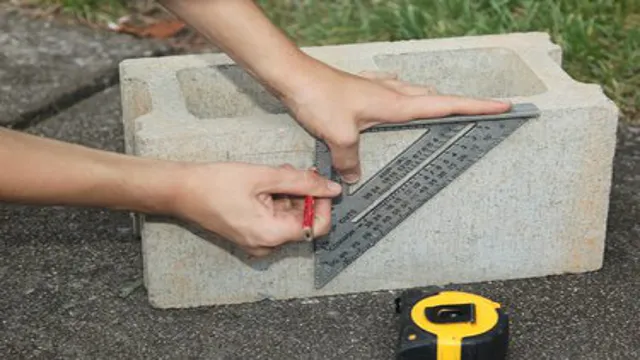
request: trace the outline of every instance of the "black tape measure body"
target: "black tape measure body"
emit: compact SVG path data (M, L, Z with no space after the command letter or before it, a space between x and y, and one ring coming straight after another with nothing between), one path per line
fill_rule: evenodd
M426 294L413 290L404 292L396 301L396 309L400 316L400 330L396 355L396 360L501 360L506 359L508 348L509 326L508 316L497 303L480 296L463 292L447 291L431 294Z

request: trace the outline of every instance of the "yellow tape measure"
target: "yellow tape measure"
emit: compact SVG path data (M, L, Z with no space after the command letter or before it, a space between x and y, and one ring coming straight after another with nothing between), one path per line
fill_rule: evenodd
M397 310L400 315L400 333L398 341L397 360L499 360L506 359L509 333L508 317L499 304L480 296L463 292L445 291L429 295L425 295L415 291L408 291L396 300Z

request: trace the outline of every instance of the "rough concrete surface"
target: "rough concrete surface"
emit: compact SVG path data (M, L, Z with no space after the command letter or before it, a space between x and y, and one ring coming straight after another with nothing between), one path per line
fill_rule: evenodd
M0 205L0 355L4 359L329 359L392 359L396 336L393 293L383 292L288 301L267 301L249 304L174 310L153 309L148 303L147 295L140 284L142 276L142 255L139 241L133 236L128 214L98 210L54 207L48 208ZM454 288L479 293L503 304L511 316L511 360L626 360L640 358L640 321L636 315L640 310L640 191L640 129L621 126L615 163L604 268L594 273L476 284ZM123 149L117 89L96 96L29 131L105 149Z
M124 59L168 52L168 47L159 42L137 39L131 36L64 25L51 21L36 20L8 11L0 11L0 124L13 126L72 103L74 98L86 96L96 90L117 82L117 64Z
M420 286L529 277L597 270L602 264L618 110L597 85L576 82L560 67L562 51L545 33L515 34L315 47L303 49L310 55L347 71L378 70L398 72L400 78L416 84L432 85L445 94L505 98L517 103L531 102L540 108L542 115L524 125L361 256L322 289L314 289L314 258L310 242L286 246L278 255L257 264L246 260L246 255L216 238L161 219L146 218L141 228L146 282L152 304L159 307L180 307L339 294ZM126 147L127 152L145 156L173 159L250 162L275 165L287 162L302 169L311 166L314 158L314 141L272 97L224 54L179 56L124 61L121 66ZM424 130L364 134L361 138L362 184L422 134Z

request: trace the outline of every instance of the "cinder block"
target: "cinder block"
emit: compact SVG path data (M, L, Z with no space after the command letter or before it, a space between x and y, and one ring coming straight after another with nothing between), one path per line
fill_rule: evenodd
M576 82L561 69L562 51L543 33L516 33L504 35L479 36L412 41L370 43L304 48L308 54L346 71L381 70L398 72L403 80L435 86L440 92L469 96L492 97L536 104L542 112L540 118L531 120L467 171L321 290L315 290L312 244L304 243L288 246L272 258L249 261L229 243L167 219L140 218L146 285L152 305L163 308L251 302L266 298L283 299L456 283L531 277L598 270L602 265L618 110L597 85ZM303 169L313 164L314 140L295 123L280 103L222 53L128 60L120 64L127 152L146 157L203 161L241 161L275 165L287 162ZM365 180L421 134L418 130L363 134L361 152Z

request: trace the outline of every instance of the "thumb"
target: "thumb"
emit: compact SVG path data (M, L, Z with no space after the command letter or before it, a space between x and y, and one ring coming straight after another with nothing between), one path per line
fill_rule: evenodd
M290 167L281 167L279 168L273 168L269 174L266 183L266 190L273 193L296 195L302 196L309 195L317 197L332 197L340 195L342 190L342 186L321 176L314 171L308 169L307 171L294 169Z
M495 114L502 113L508 111L511 107L510 103L494 100L489 100L477 99L448 95L428 95L424 96L403 96L401 101L397 101L394 107L393 112L389 112L390 108L387 108L385 119L396 122L403 122L421 118L429 118L442 117L452 115L472 115Z
M327 143L330 149L332 160L332 165L346 183L351 184L356 183L361 178L361 169L359 155L359 134L357 130L353 131L354 136L347 136L343 135L340 139L327 139Z

